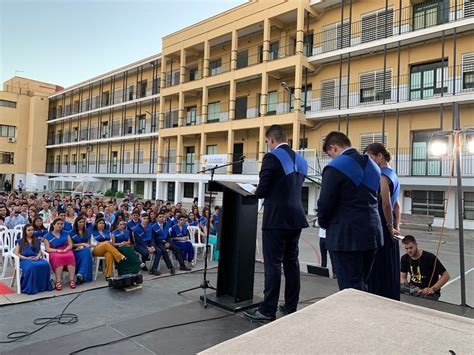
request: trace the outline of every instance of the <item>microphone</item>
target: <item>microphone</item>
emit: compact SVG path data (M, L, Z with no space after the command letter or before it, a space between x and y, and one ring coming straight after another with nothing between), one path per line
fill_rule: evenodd
M247 156L243 155L238 159L240 160L244 160L247 158L245 157Z

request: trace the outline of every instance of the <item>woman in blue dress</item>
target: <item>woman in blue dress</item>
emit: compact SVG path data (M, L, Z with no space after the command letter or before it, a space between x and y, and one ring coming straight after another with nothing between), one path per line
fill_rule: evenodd
M398 239L393 237L400 234L400 207L398 202L399 186L398 177L389 165L391 158L389 151L380 143L372 143L365 149L365 153L369 155L380 168L381 172L380 190L378 207L382 223L383 233L383 240L378 240L378 247L370 275L368 281L368 292L396 300L400 300L400 253Z
M44 237L48 232L43 223L43 218L40 216L38 216L33 219L32 223L34 230L34 236L41 242L43 242L44 238Z
M42 258L40 245L40 241L34 236L34 229L32 224L26 224L23 229L22 238L18 240L14 252L18 256L20 260L21 277L20 281L21 287L21 292L27 294L35 294L39 292L52 290L50 275L50 267L48 262Z
M126 257L126 260L121 262L117 264L117 268L119 275L131 274L135 274L139 273L140 269L141 262L137 254L134 249L131 245L131 235L128 229L124 220L120 219L119 221L112 226L112 243L117 249L120 253Z
M93 262L92 251L90 243L90 234L86 228L85 218L81 216L74 221L73 230L69 232L69 233L74 245L74 249L73 249L76 262L76 283L78 284L86 282L91 282L93 279Z
M199 221L198 220L192 211L188 215L188 219L187 224L190 226L197 226L199 225Z

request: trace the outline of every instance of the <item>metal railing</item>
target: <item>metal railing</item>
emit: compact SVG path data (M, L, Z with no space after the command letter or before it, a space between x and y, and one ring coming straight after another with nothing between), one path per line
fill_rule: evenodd
M435 1L422 3L425 9L431 6L431 11L428 13L424 11L415 11L417 5L396 9L389 7L386 13L384 6L375 12L362 16L361 20L357 21L339 23L335 23L326 27L323 31L313 34L313 45L311 53L306 53L310 56L329 52L370 42L377 40L415 31L447 23L461 20L468 17L474 17L474 6L472 2L458 0L456 3L448 7L443 7L443 2Z

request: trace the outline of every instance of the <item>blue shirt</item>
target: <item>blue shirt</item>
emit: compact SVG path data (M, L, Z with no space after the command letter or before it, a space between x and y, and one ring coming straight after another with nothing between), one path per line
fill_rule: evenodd
M109 230L105 229L103 233L101 233L97 230L93 230L91 234L97 242L99 242L110 241L111 239Z
M111 213L108 217L107 214L104 214L104 220L110 224L114 224L113 223L115 219L115 214Z
M207 221L206 217L202 216L199 218L199 222L203 224L203 226L207 226Z
M84 243L89 243L90 241L90 233L86 230L84 231L84 235L82 236L78 235L73 229L69 234L73 242L73 243L77 244Z
M60 237L58 238L51 232L49 232L43 237L50 242L51 247L55 248L59 248L64 247L68 245L68 241L69 235L66 231L61 231Z
M152 239L152 225L148 223L144 229L142 225L140 222L133 230L133 234L136 240L140 239L145 242L149 243Z
M49 232L46 229L44 230L35 230L34 232L34 236L37 238L43 237Z
M169 228L166 228L166 224L164 222L162 226L160 226L158 222L155 222L152 226L153 232L154 232L157 239L161 241L166 241L168 237L169 233Z
M134 230L136 226L141 225L141 219L137 219L139 220L136 222L132 219L131 219L127 222L127 226L133 233L133 229Z
M187 224L184 224L180 229L179 225L175 224L171 229L171 237L174 238L181 237L185 237L189 235L187 227Z
M188 225L191 226L198 226L199 222L199 221L195 219L196 220L190 220L190 218L187 222Z
M62 230L68 232L72 231L73 229L73 224L68 221L64 221L63 228Z
M112 233L115 238L115 243L129 242L130 236L130 232L128 229L124 229L124 231L119 231L121 230L117 229L112 232Z

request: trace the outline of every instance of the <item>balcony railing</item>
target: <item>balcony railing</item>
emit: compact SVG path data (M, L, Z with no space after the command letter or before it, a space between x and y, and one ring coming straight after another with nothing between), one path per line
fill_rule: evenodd
M398 151L395 149L389 149L393 158L390 163L393 169L397 172L398 176L405 177L449 177L450 173L450 166L453 155L449 153L441 157L430 156L426 148L422 148L399 148ZM463 177L474 177L474 154L463 152L461 168ZM317 151L315 155L315 161L316 171L320 173L331 159L323 152ZM362 150L366 147L361 147Z
M46 163L46 173L67 174L79 174L83 173L92 174L155 174L157 171L157 160L147 160L140 160L134 163L129 160L124 161L120 160L110 161L105 160L95 161L89 161L88 165L87 162L74 164L72 163L67 164L61 163Z
M386 73L385 86L383 82L383 75L374 74L374 79L360 82L347 84L347 77L342 78L343 85L338 86L339 79L327 80L322 83L322 89L318 89L308 92L306 114L377 105L388 105L401 102L418 101L456 95L472 95L474 91L474 82L470 81L472 77L463 72L463 65L454 67L446 67L423 73L424 77L420 77L419 73L414 73L397 77Z
M387 38L447 23L461 20L468 17L474 17L474 2L458 0L454 5L444 8L440 1L424 2L423 4L425 8L430 7L430 12L426 11L415 12L415 6L410 6L399 9L388 8L386 13L384 7L377 11L363 16L360 21L338 23L328 26L321 32L313 34L313 46L312 51L307 55L315 55L374 41L380 39Z

